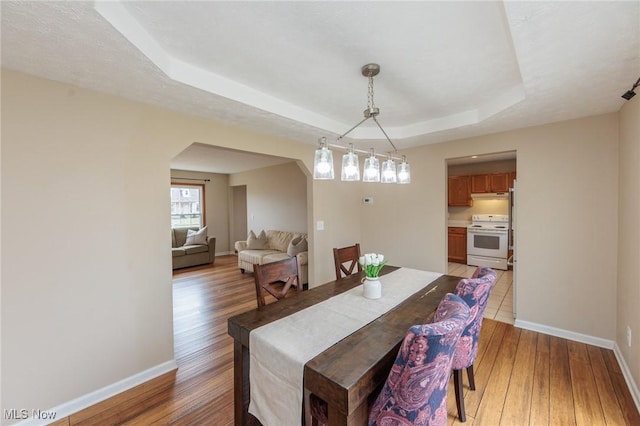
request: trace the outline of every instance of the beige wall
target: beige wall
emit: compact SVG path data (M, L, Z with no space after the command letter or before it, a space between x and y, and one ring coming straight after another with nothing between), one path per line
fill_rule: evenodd
M230 245L229 212L229 176L225 174L219 174L178 170L170 170L171 182L189 184L200 184L204 185L205 203L205 222L207 227L207 235L211 236L216 238L216 253L224 253L233 252L232 243ZM195 181L189 179L208 179L208 181Z
M193 142L303 159L312 158L314 146L266 136L216 123L186 116L74 87L2 70L2 401L2 408L48 409L63 404L150 369L169 363L173 358L171 273L169 200L170 160Z
M516 171L517 159L489 161L484 162L479 159L478 162L448 166L448 176L459 176L480 174L512 172Z
M620 157L619 179L620 183L619 214L617 313L616 341L624 357L636 384L640 386L640 308L640 240L640 95L625 103L620 113ZM626 332L627 325L632 328L632 347L627 347Z
M307 232L307 178L295 161L288 163L230 175L229 186L246 185L247 191L247 223L248 231L253 230L256 234L263 230L271 229L296 232Z
M618 162L618 132L617 113L416 148L407 153L412 169L412 184L405 187L372 186L370 193L375 199L374 208L362 207L363 242L378 249L389 256L390 262L442 272L446 271L446 159L466 155L517 150L518 174L518 291L517 308L519 320L611 340L615 339L617 244Z
M275 138L8 71L2 71L2 407L51 408L172 359L171 269L168 207L169 161L194 141L224 147L296 159L307 177L315 145ZM332 248L360 241L364 251L382 252L395 264L446 272L446 159L465 155L512 150L518 151L519 210L518 319L607 339L619 338L621 326L616 326L616 295L618 236L618 113L417 148L407 152L414 176L411 186L315 181L307 179L307 227L311 241L310 279L313 286L333 278ZM636 269L628 265L619 287L632 292ZM630 305L617 321L637 320ZM624 148L632 152L637 133L630 132ZM362 205L362 196L374 196L374 205ZM624 195L630 195L633 187L621 187ZM318 220L324 221L325 230L316 230ZM637 219L623 219L630 228Z

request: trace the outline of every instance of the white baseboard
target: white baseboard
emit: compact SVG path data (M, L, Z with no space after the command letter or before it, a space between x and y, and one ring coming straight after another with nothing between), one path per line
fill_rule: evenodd
M560 329L526 321L516 320L515 326L521 328L530 330L557 337L588 344L595 346L613 350L637 409L640 411L640 391L624 359L617 343L611 340L599 338L592 336Z
M45 415L50 414L55 415L56 420L66 417L132 388L178 368L175 360L171 360L148 369L90 393L47 410L41 410ZM53 419L37 419L32 417L15 424L17 426L43 426L50 423ZM29 415L35 415L30 412Z
M639 412L640 410L640 391L637 384L636 384L625 360L623 357L619 347L617 343L615 343L613 350L621 369L626 382L636 406Z
M599 347L609 349L614 349L614 341L574 332L544 325L516 319L515 326L521 328L530 330L557 337L588 344Z
M225 251L223 252L216 252L215 255L216 256L230 255L236 253L232 251Z

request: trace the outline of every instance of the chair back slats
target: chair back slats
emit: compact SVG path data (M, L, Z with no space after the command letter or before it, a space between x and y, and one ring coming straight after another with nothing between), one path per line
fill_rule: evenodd
M264 306L267 303L265 297L267 293L279 300L285 297L292 287L295 287L298 291L302 291L302 286L300 282L299 272L296 257L295 257L261 265L254 264L254 278L258 307Z
M358 272L362 271L362 267L359 262L359 259L361 255L360 247L359 243L354 244L356 245L340 248L333 248L336 277L337 281L343 277L351 275L356 269Z

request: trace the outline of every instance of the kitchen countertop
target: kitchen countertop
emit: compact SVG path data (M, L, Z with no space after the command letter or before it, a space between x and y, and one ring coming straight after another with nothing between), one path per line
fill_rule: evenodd
M461 220L449 220L448 223L448 227L466 227L469 225L471 225L471 221Z

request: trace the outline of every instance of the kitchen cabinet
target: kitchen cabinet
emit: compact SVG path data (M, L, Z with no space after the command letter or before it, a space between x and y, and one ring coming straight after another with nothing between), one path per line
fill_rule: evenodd
M470 180L470 176L450 176L448 179L448 206L472 206Z
M448 261L453 262L466 264L467 256L467 230L463 227L448 227Z
M498 173L494 174L489 174L490 180L491 192L509 192L509 173Z
M488 174L474 175L470 176L471 186L471 193L485 193L504 192L508 192L510 185L510 173L494 173Z
M470 176L471 184L471 193L486 193L491 192L490 188L491 188L489 176L490 175L484 174L482 175L474 175Z

